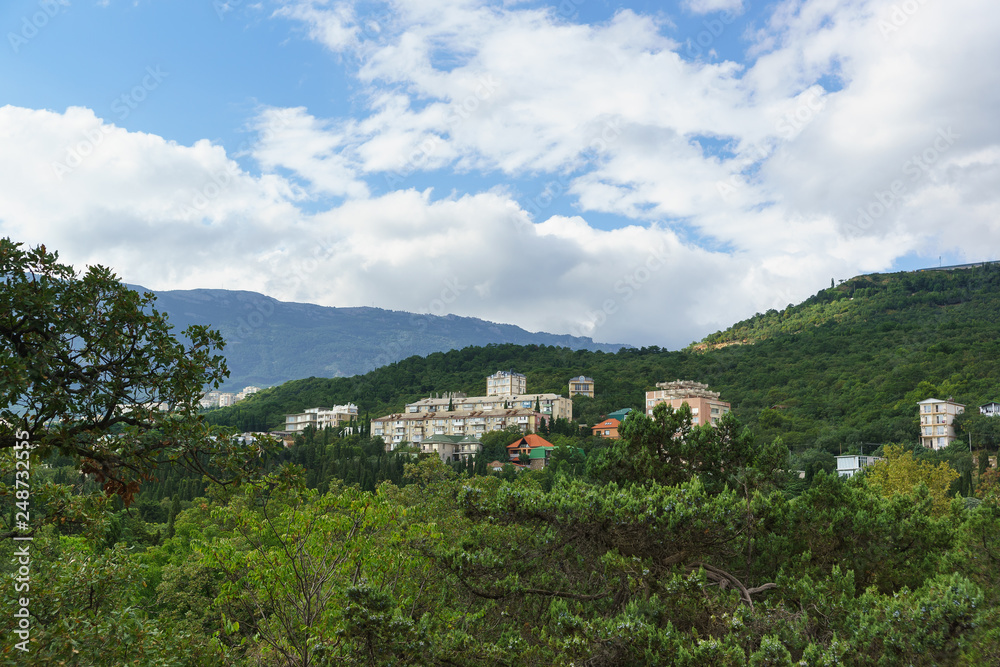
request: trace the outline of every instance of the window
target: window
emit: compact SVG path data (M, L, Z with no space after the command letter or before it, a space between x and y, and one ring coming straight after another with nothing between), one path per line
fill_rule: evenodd
M604 433L605 436L610 436L610 430L605 430Z

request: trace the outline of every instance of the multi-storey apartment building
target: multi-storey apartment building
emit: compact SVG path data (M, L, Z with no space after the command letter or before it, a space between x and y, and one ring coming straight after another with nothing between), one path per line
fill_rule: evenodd
M518 395L526 393L526 376L511 370L509 371L499 371L491 376L487 377L487 396L503 396Z
M572 400L552 393L505 395L469 397L460 393L452 393L436 397L431 397L406 405L404 412L408 414L448 411L449 407L456 412L488 411L500 409L524 409L533 410L537 407L537 412L549 420L561 418L572 419Z
M204 408L210 408L227 407L246 398L247 396L259 392L260 388L252 385L246 387L237 393L214 390L207 392L200 400L200 405Z
M405 442L420 446L425 439L435 436L463 436L477 438L489 431L501 430L510 426L515 426L525 433L537 430L544 415L533 410L522 408L498 408L489 410L419 411L393 414L371 420L371 435L382 437L390 451Z
M329 427L335 427L349 423L358 418L358 407L352 403L340 405L329 408L320 407L307 409L304 413L291 414L285 415L285 431L296 433L304 431L310 425L319 430Z
M595 391L594 379L580 375L569 380L569 390L568 394L571 399L575 395L583 395L594 399Z
M482 443L476 438L471 436L433 435L419 442L421 452L438 454L443 462L462 461L472 457L482 450Z
M646 409L648 415L652 415L654 407L660 403L668 403L676 410L686 403L690 406L692 414L692 421L693 425L715 424L722 416L730 411L730 403L719 400L719 393L709 391L708 385L692 381L677 380L673 382L656 383L657 390L646 391Z
M946 447L957 438L953 426L954 419L958 415L964 413L965 405L957 403L950 398L946 400L931 398L918 402L918 407L920 419L920 443L925 447L937 450Z

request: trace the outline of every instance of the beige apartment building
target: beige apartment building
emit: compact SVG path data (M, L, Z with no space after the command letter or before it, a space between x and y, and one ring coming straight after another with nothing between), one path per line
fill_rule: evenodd
M569 390L568 394L571 399L575 395L583 395L594 399L595 391L594 379L580 375L569 380Z
M307 409L304 413L291 414L285 415L285 431L296 433L302 432L310 425L319 430L329 427L337 427L357 419L358 415L358 407L352 403L340 405L329 408L320 407Z
M526 376L511 370L509 371L499 371L492 375L487 377L487 396L505 396L518 395L526 393Z
M955 402L950 397L946 400L931 398L918 402L918 407L920 419L920 442L924 447L936 450L946 447L957 438L953 427L953 423L956 416L963 413L966 406Z
M490 431L500 430L514 425L523 433L533 432L537 430L544 415L526 407L513 408L497 408L488 410L418 411L393 414L371 420L371 435L382 437L389 452L405 442L420 446L427 439L436 436L460 436L478 438Z
M676 410L686 403L691 407L693 425L709 424L713 425L725 414L730 412L730 403L719 400L719 393L710 391L708 385L692 381L677 380L673 382L656 383L657 390L646 391L646 407L647 415L652 415L654 407L660 403L668 403Z

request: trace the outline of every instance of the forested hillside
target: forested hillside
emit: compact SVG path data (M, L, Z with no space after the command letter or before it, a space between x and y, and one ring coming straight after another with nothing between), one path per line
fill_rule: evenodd
M757 315L678 353L655 348L625 349L613 354L542 346L490 345L406 359L364 375L348 378L299 380L274 388L234 407L210 414L211 421L250 430L278 427L285 412L352 401L372 417L400 409L407 402L444 390L485 393L485 377L499 369L512 368L527 375L529 391L566 393L568 378L581 373L595 378L598 396L593 400L576 398L574 416L592 424L603 414L624 407L641 408L645 392L657 382L681 378L706 382L732 404L735 413L767 437L780 435L793 450L815 447L837 454L861 443L910 442L917 438L915 402L930 396L952 397L973 406L1000 396L1000 268L989 266L970 270L861 276L821 292L796 307Z

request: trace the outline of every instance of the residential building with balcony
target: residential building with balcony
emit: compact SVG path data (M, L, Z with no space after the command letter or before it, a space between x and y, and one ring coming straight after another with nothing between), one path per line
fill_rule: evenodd
M285 432L300 433L310 425L319 430L329 427L336 427L349 423L358 418L358 407L352 403L326 408L319 407L307 409L302 413L285 415Z
M526 394L526 376L511 370L509 371L499 371L491 376L487 377L487 396L506 396Z
M569 380L569 390L568 394L571 399L575 395L583 395L594 399L595 391L594 379L580 375Z
M443 462L463 461L474 456L482 450L482 444L477 438L460 435L432 435L422 440L419 444L420 452L425 453L437 453Z
M924 447L937 450L945 448L957 438L953 425L954 420L957 415L964 413L966 405L957 403L950 398L946 400L931 398L918 402L918 408L920 419L920 442Z
M668 403L676 410L686 403L691 407L693 425L714 424L724 415L730 412L731 408L730 403L719 400L720 393L708 390L708 385L692 381L677 380L673 382L656 383L657 390L646 391L646 410L648 415L652 415L654 407L660 403Z
M371 435L382 437L389 452L405 443L420 446L423 441L434 436L459 436L477 439L487 432L499 430L515 425L522 433L536 432L544 415L533 410L522 408L499 408L487 410L458 410L418 411L392 414L371 420Z
M406 405L404 409L406 414L415 414L448 411L449 407L456 412L488 411L502 409L522 409L533 410L538 406L538 413L550 420L561 418L572 419L572 400L554 393L509 395L501 396L482 396L470 397L457 393L423 399Z

